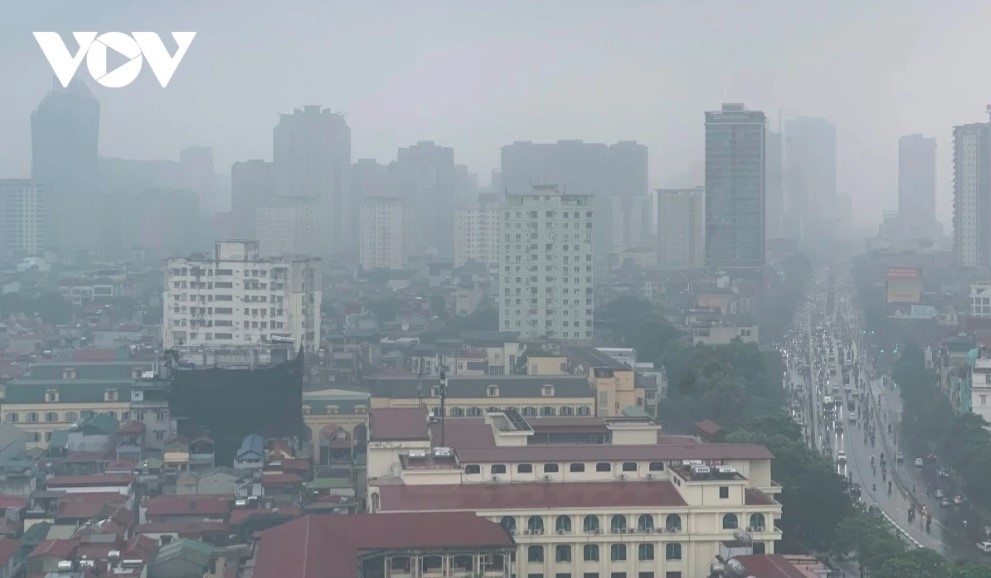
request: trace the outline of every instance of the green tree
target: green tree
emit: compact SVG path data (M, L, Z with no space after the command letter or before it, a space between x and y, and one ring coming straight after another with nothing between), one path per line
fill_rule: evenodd
M991 578L991 568L971 563L965 563L954 567L949 575L951 578Z
M499 327L499 317L498 308L491 306L486 307L481 307L477 309L469 315L461 317L455 317L452 323L457 330L462 331L498 331Z
M906 545L894 535L890 526L880 515L859 511L847 517L836 527L831 547L835 557L840 559L853 558L867 574L873 576L887 562L905 551Z
M946 578L948 571L948 566L945 560L939 554L932 550L924 548L916 548L892 557L882 563L875 573L871 574L872 578Z

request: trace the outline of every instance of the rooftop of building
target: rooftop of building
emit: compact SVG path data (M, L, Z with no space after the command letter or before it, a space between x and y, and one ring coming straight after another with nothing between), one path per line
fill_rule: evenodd
M429 550L433 548L488 548L509 549L515 547L512 538L500 525L467 512L450 513L403 513L341 516L337 515L310 515L261 532L253 573L254 578L281 578L288 575L297 578L324 578L330 568L336 569L335 578L358 578L357 557L363 554L386 550Z
M531 376L527 375L477 376L464 376L454 375L447 378L447 397L451 399L482 398L539 398L543 397L566 398L587 398L593 395L591 387L584 376ZM414 399L420 397L430 398L433 385L439 385L436 378L421 379L415 376L402 377L390 376L376 377L369 378L368 382L372 397L396 399ZM490 385L498 388L494 396L490 390ZM549 392L544 389L545 385L552 386L553 390Z
M631 371L630 366L604 353L593 347L587 346L569 346L562 349L562 353L571 359L581 364L586 368L599 367L605 367L617 371Z

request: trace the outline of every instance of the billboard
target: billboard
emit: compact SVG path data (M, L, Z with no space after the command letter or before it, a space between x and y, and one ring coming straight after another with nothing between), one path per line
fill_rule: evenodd
M921 303L922 282L920 269L914 268L893 268L887 268L886 280L887 278L887 304L896 304L900 303L911 304L917 304Z

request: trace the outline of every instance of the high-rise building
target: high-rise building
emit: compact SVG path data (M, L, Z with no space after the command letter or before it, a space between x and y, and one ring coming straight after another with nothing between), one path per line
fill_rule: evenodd
M352 166L351 170L353 199L360 204L366 198L388 195L389 191L389 166L378 163L375 159L358 159Z
M398 149L397 160L389 166L391 196L400 198L406 207L408 221L412 227L409 233L412 251L419 253L434 251L449 255L454 247L452 234L457 199L455 191L455 169L453 148L440 146L431 141L421 141L414 145Z
M767 131L766 136L765 163L765 226L767 239L780 239L785 238L785 203L782 178L782 166L783 144L781 132Z
M360 209L359 232L359 261L363 270L379 269L402 269L406 267L407 225L403 203L400 199L385 197L369 197L364 200Z
M260 254L258 241L229 241L215 244L214 252L169 259L165 271L163 342L165 349L177 349L202 347L233 348L291 341L295 347L314 352L320 345L320 313L322 290L320 259L307 257L265 259Z
M917 134L903 136L899 139L898 176L898 222L915 238L933 238L936 233L936 139Z
M499 220L502 214L501 204L503 197L502 193L479 194L478 202L470 206L458 209L455 215L455 230L454 263L456 267L461 267L471 260L486 265L499 262Z
M710 267L741 268L763 267L765 258L764 206L765 194L765 146L766 118L764 112L747 110L743 104L723 104L720 111L706 112L705 215L705 264Z
M196 193L199 200L199 209L201 214L208 215L225 211L227 205L226 200L220 198L214 164L212 147L202 146L190 146L180 150L180 165L185 185Z
M275 198L275 176L273 163L260 160L249 160L233 163L231 170L231 208L235 236L247 239L257 239L256 222L256 209L270 202Z
M836 175L836 128L832 122L821 118L799 117L785 121L783 158L784 168L783 181L786 210L786 224L793 229L785 232L789 237L802 238L820 238L834 230L842 215L838 214Z
M49 186L25 179L2 179L0 183L0 255L36 255L45 251L48 247L49 207L48 202Z
M628 223L631 213L636 213L639 200L648 194L648 152L646 146L630 141L624 141L611 145L574 140L549 143L516 142L501 148L501 186L510 194L526 193L533 184L554 183L573 194L593 194L596 218L594 243L598 250L607 251L613 249L617 240L624 244L637 241L628 239L625 231L614 232L613 223ZM613 202L612 196L619 196L623 201Z
M593 219L592 194L571 194L555 185L534 185L525 194L507 195L500 226L502 244L500 273L499 320L501 330L519 332L523 339L544 337L567 341L586 342L592 340L593 324L593 254L592 249Z
M664 268L700 268L705 266L705 190L703 186L690 189L657 189L658 223L658 265Z
M300 208L316 207L317 211L316 219L320 224L319 246L323 255L347 252L356 248L358 207L353 201L351 189L351 131L342 113L334 113L317 105L307 105L289 114L280 114L280 123L273 129L276 195L288 203L290 199L312 199L317 204L300 203Z
M991 265L991 125L983 122L954 127L954 248L957 264L966 267L986 267Z
M265 257L284 256L314 256L320 254L319 239L320 224L318 220L318 201L314 199L288 199L282 198L255 209L255 225L257 240L261 243L262 253Z
M77 249L99 249L101 228L101 207L98 152L99 136L100 104L83 82L75 78L66 89L54 80L52 89L42 100L31 116L32 146L32 161L31 180L50 185L51 226L49 231L56 246Z

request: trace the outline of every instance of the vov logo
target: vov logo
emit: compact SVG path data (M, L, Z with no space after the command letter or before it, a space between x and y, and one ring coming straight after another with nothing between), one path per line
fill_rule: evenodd
M120 88L130 85L141 73L143 62L147 62L163 89L168 85L195 36L196 32L175 32L171 33L178 47L174 55L170 55L159 35L152 32L135 32L130 35L119 32L98 33L94 32L72 32L79 48L74 56L57 32L33 32L34 36L62 86L67 87L85 58L89 73L97 83L108 88ZM108 72L108 50L113 50L128 60L113 70Z

